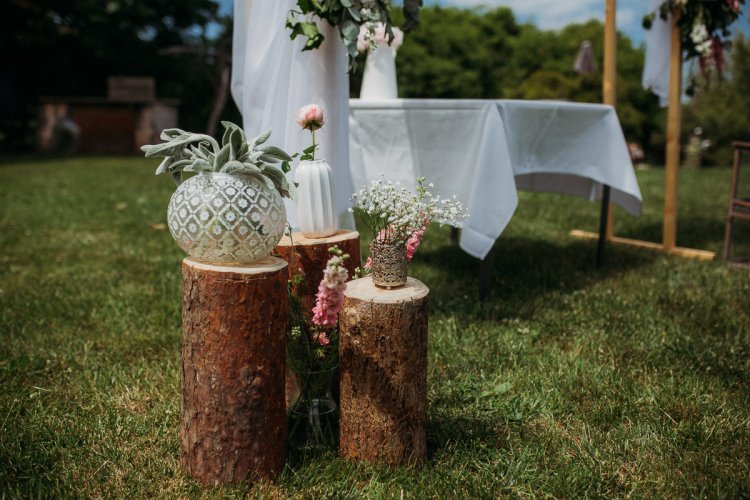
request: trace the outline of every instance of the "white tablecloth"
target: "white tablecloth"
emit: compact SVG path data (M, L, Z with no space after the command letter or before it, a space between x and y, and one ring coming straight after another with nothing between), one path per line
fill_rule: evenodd
M601 199L604 184L611 186L611 201L637 217L642 211L642 199L619 121L613 108L607 105L546 101L497 100L429 100L404 99L385 101L350 100L350 168L356 190L381 174L413 189L417 177L426 177L444 196L457 194L471 213L463 228L459 246L471 255L483 260L506 226L518 205L517 189L568 194L595 200Z

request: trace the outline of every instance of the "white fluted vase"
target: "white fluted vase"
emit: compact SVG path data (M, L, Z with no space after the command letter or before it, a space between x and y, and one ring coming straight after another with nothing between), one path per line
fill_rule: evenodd
M334 205L334 199L332 170L329 164L324 160L305 160L300 162L295 173L295 180L298 184L298 197L297 206L299 229L305 238L323 238L335 234L338 229L338 217Z
M396 54L396 50L390 46L381 44L375 50L371 50L367 55L360 94L360 99L365 100L381 100L394 99L398 98L395 61Z

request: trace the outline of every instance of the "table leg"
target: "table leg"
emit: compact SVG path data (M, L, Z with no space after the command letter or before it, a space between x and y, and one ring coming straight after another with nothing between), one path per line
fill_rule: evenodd
M492 281L494 257L494 248L487 255L484 259L480 261L479 280L479 298L480 302L483 302L490 296L492 288Z
M460 229L455 227L451 227L451 236L450 234L451 243L455 244L459 242L460 236Z
M611 189L609 185L604 185L602 200L601 204L600 221L599 233L596 258L596 266L597 268L601 267L603 263L606 243L607 228L609 215L610 195Z

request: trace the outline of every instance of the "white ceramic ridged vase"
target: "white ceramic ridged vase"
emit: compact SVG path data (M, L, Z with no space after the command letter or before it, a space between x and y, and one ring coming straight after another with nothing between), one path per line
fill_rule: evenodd
M303 236L307 238L323 238L335 234L338 229L338 217L335 211L332 172L330 165L324 160L300 161L295 173L295 180L298 184L298 198L297 205L299 228Z
M371 50L367 55L360 94L360 99L365 100L380 100L395 99L398 97L395 62L396 53L395 49L386 45L379 45L375 50Z

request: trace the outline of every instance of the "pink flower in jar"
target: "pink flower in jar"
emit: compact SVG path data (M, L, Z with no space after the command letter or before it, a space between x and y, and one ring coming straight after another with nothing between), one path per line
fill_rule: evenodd
M425 218L422 227L413 233L407 242L406 246L407 252L407 261L411 261L416 251L420 244L426 230L429 224L429 219Z
M300 108L297 113L297 123L304 129L312 131L320 129L325 123L323 110L318 104L310 104Z

